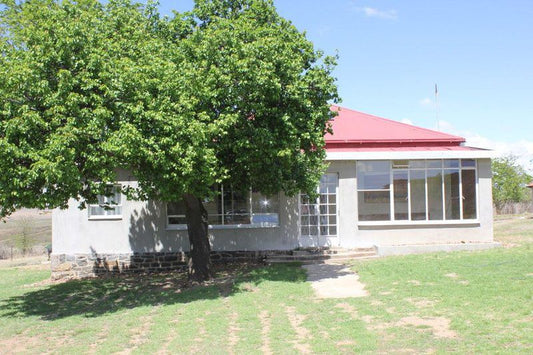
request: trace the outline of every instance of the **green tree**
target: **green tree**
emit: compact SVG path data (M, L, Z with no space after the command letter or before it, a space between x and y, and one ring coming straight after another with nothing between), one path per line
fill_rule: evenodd
M492 161L493 181L493 200L498 210L505 204L512 202L521 202L527 200L529 197L529 192L525 186L528 183L533 179L517 161L517 157L511 155L501 158L497 158Z
M153 2L145 6L122 0L113 0L104 5L95 0L66 1L35 0L21 2L5 1L0 20L0 77L7 78L0 83L0 211L4 217L18 207L65 207L69 198L79 199L81 208L106 192L106 185L114 181L118 168L126 169L138 178L138 187L123 189L129 198L185 202L191 255L190 278L204 280L211 277L207 228L207 213L201 201L213 196L213 184L230 184L236 189L249 190L251 186L266 194L282 191L292 196L301 190L312 193L324 168L324 134L334 113L329 110L329 103L338 101L335 79L331 76L336 60L314 49L312 43L287 20L279 16L271 0L197 0L191 11L161 18Z

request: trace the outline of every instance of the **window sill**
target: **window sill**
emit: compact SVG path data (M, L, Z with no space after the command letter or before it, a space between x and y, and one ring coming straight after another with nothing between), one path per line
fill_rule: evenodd
M480 225L480 221L477 219L473 220L442 220L420 221L361 221L357 222L358 226L364 229L369 228L369 229L374 228L409 228L411 227L416 228L445 226L450 227L456 226L461 227L471 226L475 227Z
M90 216L89 215L88 220L92 221L103 220L120 220L124 217L121 215L109 215L107 216Z
M279 228L279 224L274 225L270 224L237 224L235 225L209 225L209 230L218 230L241 229L253 229L274 228ZM187 225L167 225L166 230L187 230Z

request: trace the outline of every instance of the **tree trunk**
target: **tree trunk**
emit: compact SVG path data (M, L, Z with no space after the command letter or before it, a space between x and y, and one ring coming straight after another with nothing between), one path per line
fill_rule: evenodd
M208 215L206 210L203 205L202 200L190 194L185 194L183 197L186 209L186 216L189 240L190 244L190 253L188 269L189 280L201 282L208 280L212 277L210 257L210 245L208 235Z

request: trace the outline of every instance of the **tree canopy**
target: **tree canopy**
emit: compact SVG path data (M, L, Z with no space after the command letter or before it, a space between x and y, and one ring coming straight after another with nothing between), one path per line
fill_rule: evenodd
M112 0L105 4L92 0L66 1L43 0L19 1L3 1L0 16L0 134L0 214L5 216L18 207L65 207L69 198L78 198L82 207L104 191L105 185L115 180L117 168L129 170L139 181L138 188L125 190L130 198L148 198L169 201L179 200L186 193L202 198L212 194L212 184L229 182L241 190L253 186L268 194L282 190L291 195L299 190L312 191L324 167L323 137L332 114L328 105L338 100L333 71L335 59L315 50L311 42L288 21L280 16L270 0L197 0L191 11L167 17L160 16L155 3L144 5L124 0Z
M513 202L521 202L530 198L530 194L525 185L533 180L532 176L528 174L522 166L517 162L517 158L513 155L494 159L492 162L493 180L493 198L495 205L499 208L506 203Z

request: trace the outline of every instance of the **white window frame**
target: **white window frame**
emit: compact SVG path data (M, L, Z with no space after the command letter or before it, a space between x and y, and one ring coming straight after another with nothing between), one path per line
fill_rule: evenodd
M103 197L105 204L88 204L88 220L121 220L123 217L123 200L124 196L121 192L122 186L119 184L108 185L115 191L115 189L118 193L117 195L121 197L119 203L112 203L110 202L117 202L111 200L114 196L97 195ZM104 208L104 206L110 206L114 209L115 208L120 208L120 214L94 214L90 212L92 207Z
M442 225L465 224L479 224L479 195L478 160L473 158L462 159L445 158L447 159L399 159L387 160L390 164L390 180L389 189L390 196L389 198L390 220L364 221L359 221L359 215L357 215L358 220L357 224L361 226L400 225ZM428 169L435 170L441 169L443 174L441 174L442 190L443 218L438 220L429 220L428 197L428 186L427 173ZM411 183L410 179L412 170L425 170L425 200L426 220L412 220L411 199ZM394 182L393 178L394 170L406 170L408 173L408 220L396 220L394 210ZM459 219L446 219L445 191L444 174L445 170L459 170ZM475 170L475 186L476 196L475 200L476 206L476 218L472 219L463 219L463 201L464 197L462 185L462 170ZM426 163L424 168L408 168L393 169L393 160L405 160L409 161L420 160L428 161L429 160L440 160L441 164L440 168L428 168ZM457 168L444 168L444 160L456 160L460 163ZM462 167L462 160L474 160L474 167ZM375 191L366 189L356 189L358 195L360 191ZM363 162L368 162L371 160L361 160L356 163ZM382 192L387 190L378 190Z
M329 218L333 214L326 214L323 216L327 217L327 224L324 225L329 229L331 226L335 226L336 230L336 234L322 234L321 227L325 224L322 224L320 219L321 215L320 210L321 203L320 202L320 183L317 187L317 191L318 195L316 199L315 203L308 203L309 206L316 205L318 209L318 213L316 214L317 220L318 235L306 234L302 234L302 197L307 195L300 193L298 196L298 222L299 236L302 237L315 238L319 237L330 238L337 238L339 235L339 196L338 192L339 188L339 173L327 173L323 175L333 175L336 177L335 196L335 218L336 223L333 225L329 223ZM306 216L310 218L311 214ZM324 205L329 205L329 202ZM311 226L309 223L307 226ZM329 213L329 206L328 211Z

